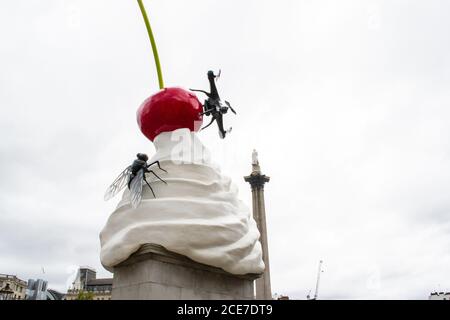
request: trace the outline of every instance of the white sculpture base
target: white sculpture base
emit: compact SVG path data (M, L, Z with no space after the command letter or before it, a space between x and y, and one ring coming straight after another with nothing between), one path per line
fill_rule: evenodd
M169 251L158 245L146 244L126 260L114 268L114 273L112 295L112 300L176 300L183 299L190 300L199 299L203 300L230 299L254 299L254 280L260 276L256 274L238 275L231 274L221 269L198 263L184 256Z

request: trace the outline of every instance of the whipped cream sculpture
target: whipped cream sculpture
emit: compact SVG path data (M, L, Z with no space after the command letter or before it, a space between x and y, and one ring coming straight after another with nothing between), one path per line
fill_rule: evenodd
M261 246L259 242L259 232L247 206L239 199L237 188L227 176L222 175L218 166L211 161L210 153L198 138L196 133L184 128L169 132L163 132L154 139L156 152L149 162L159 161L168 172L161 174L167 185L148 174L148 178L157 196L156 199L145 184L143 188L141 204L136 208L132 208L129 189L125 189L122 199L108 220L100 235L101 245L101 262L106 269L113 271L114 266L125 260L142 245L148 243L161 245L168 250L184 255L195 261L220 268L232 274L262 273L264 269Z
M237 187L232 183L229 177L222 175L218 166L211 161L210 153L196 136L203 122L203 115L211 115L218 124L222 139L226 133L223 129L221 116L231 105L221 103L217 92L211 88L205 108L193 93L177 87L164 87L163 79L155 41L142 0L138 0L151 43L157 71L160 91L146 99L137 111L137 121L142 133L155 144L156 152L147 165L147 158L138 154L139 165L132 170L132 166L128 167L109 189L105 198L109 199L124 188L121 200L109 218L100 234L101 250L101 262L106 269L113 272L115 266L124 261L144 244L158 244L171 251L188 257L197 262L217 267L234 274L262 273L265 267L262 258L262 253L257 226L247 207L239 200ZM148 167L156 163L161 170L156 174L150 174Z

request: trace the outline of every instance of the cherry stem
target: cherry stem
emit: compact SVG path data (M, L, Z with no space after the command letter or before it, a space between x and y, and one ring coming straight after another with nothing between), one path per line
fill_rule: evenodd
M155 40L152 31L146 11L144 6L142 2L142 0L137 0L145 23L149 37L152 48L154 58L158 76L159 88L163 90L164 86L161 68L157 49Z

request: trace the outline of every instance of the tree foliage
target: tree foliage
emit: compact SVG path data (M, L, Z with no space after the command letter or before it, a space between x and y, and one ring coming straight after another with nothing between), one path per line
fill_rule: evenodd
M76 300L93 300L94 296L94 294L92 292L86 291L81 290L78 294Z

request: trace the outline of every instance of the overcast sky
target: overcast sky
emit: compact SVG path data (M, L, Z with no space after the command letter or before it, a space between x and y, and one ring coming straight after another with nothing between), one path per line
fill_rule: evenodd
M319 259L324 260L319 297L330 299L426 299L432 290L450 290L450 90L449 1L294 1L145 0L158 46L166 85L208 89L206 71L222 69L218 86L222 96L232 103L239 115L227 115L226 126L233 126L233 132L222 141L214 127L199 134L223 170L238 185L242 199L251 207L251 190L242 177L250 172L252 148L257 148L263 171L272 178L265 188L273 292L303 300L314 289ZM40 277L48 280L50 288L66 291L77 265L88 265L97 269L99 278L112 276L99 263L99 233L120 198L103 202L104 190L139 152L154 153L153 145L139 132L134 113L144 99L158 90L155 69L145 28L136 0L18 0L0 2L0 273L15 274L24 279Z

